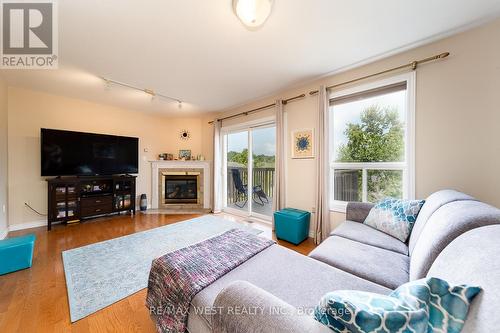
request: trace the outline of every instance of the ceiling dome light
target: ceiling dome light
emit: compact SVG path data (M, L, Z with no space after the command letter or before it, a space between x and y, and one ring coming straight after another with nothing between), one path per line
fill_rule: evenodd
M274 0L233 0L233 9L235 13L240 20L245 26L251 30L254 30L262 26L270 15L272 7Z

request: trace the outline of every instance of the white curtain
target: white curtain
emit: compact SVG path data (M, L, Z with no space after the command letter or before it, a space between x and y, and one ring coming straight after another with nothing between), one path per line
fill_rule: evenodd
M213 159L214 173L213 177L214 181L213 186L213 212L217 213L221 212L222 208L222 202L223 198L222 191L222 151L220 134L222 121L214 120L214 155Z
M315 237L315 243L318 244L328 237L330 232L329 192L329 106L329 102L327 92L325 86L321 86L319 90L318 116L317 131L317 160L316 182L317 186L316 201L316 212L314 215Z
M284 208L286 203L285 196L285 165L286 153L284 127L284 113L282 100L277 100L275 108L276 108L276 145L275 168L274 192L273 201L273 210L276 211ZM274 217L273 219L273 231L274 229Z

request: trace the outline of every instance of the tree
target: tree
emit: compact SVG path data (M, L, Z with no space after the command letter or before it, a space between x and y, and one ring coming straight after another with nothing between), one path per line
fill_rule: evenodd
M254 167L259 168L274 168L275 164L275 156L270 156L262 154L260 155L255 155L254 153L253 158ZM231 151L227 153L227 158L229 162L234 162L246 167L248 163L248 149L243 149L242 152Z
M404 160L404 132L403 123L400 121L397 109L393 107L388 107L382 108L377 105L372 105L362 112L359 124L349 123L344 133L348 139L347 144L341 145L339 149L338 162L391 162Z
M239 152L231 151L227 153L227 157L228 161L233 162L235 162L242 165L247 166L248 160L248 149L243 149L242 152Z
M377 105L373 105L364 109L361 115L360 123L349 123L344 133L348 140L346 144L340 145L337 162L395 162L404 160L404 123L400 120L397 108L393 107L381 107ZM377 201L387 196L402 198L402 172L395 170L368 170L367 174L368 196L368 200L372 202ZM358 195L361 197L362 186L361 185L362 180L360 176L358 180Z

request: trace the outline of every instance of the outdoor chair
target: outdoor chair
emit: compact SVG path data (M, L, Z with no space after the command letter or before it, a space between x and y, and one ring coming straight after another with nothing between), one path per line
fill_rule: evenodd
M243 183L239 169L231 169L233 181L236 190L237 196L241 195L244 197L244 201L241 205L236 202L235 201L235 205L239 208L243 208L248 201L248 185ZM269 203L269 200L266 194L263 190L261 185L253 186L252 193L252 197L254 202L259 205L263 206L267 203Z

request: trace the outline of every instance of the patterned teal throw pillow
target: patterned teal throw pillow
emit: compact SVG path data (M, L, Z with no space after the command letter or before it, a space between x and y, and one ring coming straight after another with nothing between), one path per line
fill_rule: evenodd
M324 295L315 309L314 316L316 320L327 326L335 332L343 333L347 332L358 333L374 332L379 333L405 332L422 333L459 333L464 325L470 304L473 299L480 291L479 287L463 285L451 286L445 281L437 278L427 278L404 284L394 291L388 296L359 291L336 291Z
M386 198L375 205L370 211L363 224L365 224L392 236L404 242L408 239L419 212L426 200L404 200L392 198Z

